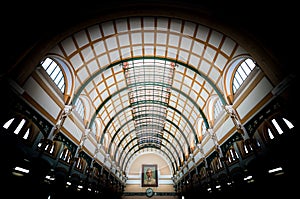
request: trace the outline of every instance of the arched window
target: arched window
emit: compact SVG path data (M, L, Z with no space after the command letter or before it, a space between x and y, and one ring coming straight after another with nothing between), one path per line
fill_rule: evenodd
M215 157L212 161L210 165L210 167L214 173L216 173L224 168L223 167L220 157L219 159L219 157Z
M233 146L231 146L226 153L225 157L226 155L227 164L230 165L238 161L239 157L236 151Z
M219 115L223 109L222 107L222 103L219 97L218 99L214 104L214 119L216 119Z
M84 106L81 100L78 98L75 103L76 108L75 109L77 113L78 113L82 120L83 118L84 120Z
M17 136L27 142L28 144L33 142L37 135L40 131L39 129L33 122L22 116L16 116L16 117L9 119L2 127L12 132Z
M240 87L242 84L253 70L256 66L256 65L252 59L248 58L240 64L234 75L233 84L233 93L237 93L236 92Z
M243 149L243 151L241 151L245 154L243 155L246 155L252 152L253 151L252 142L251 144L250 140L246 140L242 143Z
M96 178L98 178L100 176L100 172L98 168L94 166L93 166L91 174L91 177Z
M199 172L200 178L200 179L204 179L207 175L206 169L203 165L203 168L202 166Z
M42 66L45 70L49 76L60 90L63 94L64 93L65 87L64 76L62 71L60 67L57 62L50 58L45 58L41 63Z
M104 136L104 140L103 145L106 151L108 149L109 141L109 135L106 133Z
M266 142L268 142L274 139L279 139L280 135L281 135L288 132L290 129L294 128L294 125L287 119L281 116L278 115L271 118L267 121L267 124L264 133L264 138Z
M92 134L95 135L97 134L97 131L96 122L93 122L91 129Z
M205 122L204 123L203 118L199 118L197 122L197 126L198 124L197 128L198 140L201 142L204 138L205 140L205 138L207 134Z
M15 130L14 131L15 134L19 134L19 133L23 127L26 121L25 119L22 119Z
M65 162L70 163L72 156L71 151L66 147L65 147L60 156L60 159Z
M86 169L88 165L86 159L82 157L78 157L77 159L76 157L75 164L75 169L80 170L78 171L82 172Z
M92 124L91 129L92 136L93 134L98 142L101 136L99 135L102 133L101 122L100 123L99 119L96 118Z
M44 151L45 152L46 152L51 155L54 155L55 148L55 144L52 142L47 142L43 144L42 142L39 142L38 147L39 149Z

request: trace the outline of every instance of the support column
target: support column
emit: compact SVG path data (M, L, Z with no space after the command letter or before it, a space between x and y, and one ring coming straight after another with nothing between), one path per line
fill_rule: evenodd
M232 119L232 120L236 127L238 132L243 136L244 140L249 139L249 136L247 131L244 126L243 126L241 122L238 114L234 108L233 109L232 105L228 105L224 106L225 110L230 116Z
M48 139L53 140L55 136L60 130L63 125L64 122L67 117L71 114L73 107L74 106L69 105L65 105L64 109L61 114L59 118L59 119L55 125L52 129L48 136Z

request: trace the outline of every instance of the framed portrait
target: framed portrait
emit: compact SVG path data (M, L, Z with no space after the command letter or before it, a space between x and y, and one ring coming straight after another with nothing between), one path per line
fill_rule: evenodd
M142 166L141 181L142 187L157 187L158 185L158 178L157 165L155 164L145 164L143 165Z

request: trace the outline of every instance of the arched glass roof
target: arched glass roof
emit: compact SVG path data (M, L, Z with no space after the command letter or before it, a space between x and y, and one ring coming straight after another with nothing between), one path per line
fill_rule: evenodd
M127 167L133 156L151 150L160 151L166 158L170 165L175 165L173 169L183 162L200 142L202 137L197 129L199 118L203 118L206 128L210 128L207 106L211 96L218 95L222 103L226 104L223 89L223 76L226 72L226 67L232 59L246 53L236 42L222 33L200 24L180 19L163 17L126 17L95 24L67 37L52 49L51 53L65 59L73 69L76 79L72 104L81 96L85 96L89 101L92 114L88 119L90 129L96 119L101 125L98 143L102 145L113 161L124 171L128 169Z

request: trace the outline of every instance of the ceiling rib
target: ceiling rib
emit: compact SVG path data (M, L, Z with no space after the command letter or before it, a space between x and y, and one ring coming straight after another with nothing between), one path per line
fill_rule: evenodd
M184 151L182 145L175 135L168 131L164 129L164 131L176 141L178 148L174 147L173 148L177 150L173 150L178 154L178 158L180 158L180 156L183 160L184 156ZM118 144L116 148L117 148L116 150L117 152L120 146L126 138L126 137L130 135L134 130L132 130L123 137ZM117 153L114 153L114 156L113 161L114 159L116 163L117 162L120 166L120 160L117 161L116 162L117 157ZM122 157L122 153L126 150L122 150L121 155L120 153L119 157ZM128 142L123 148L123 149L127 148L128 144ZM181 156L178 152L178 151L180 152L181 150ZM111 146L110 144L109 153L110 151Z
M136 133L138 140L139 148L149 144L159 146L161 145L161 139L163 136L163 131L167 113L167 109L170 96L170 92L173 80L175 64L166 60L148 59L142 59L138 60L134 60L123 63L123 66L125 77L129 92L128 92ZM146 102L148 106L144 106ZM159 115L159 117L153 115Z

